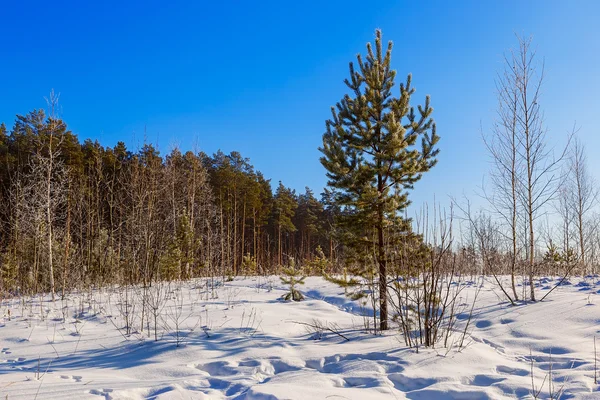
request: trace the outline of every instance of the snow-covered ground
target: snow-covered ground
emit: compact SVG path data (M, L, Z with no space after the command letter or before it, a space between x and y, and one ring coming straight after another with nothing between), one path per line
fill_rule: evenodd
M4 301L0 310L4 317L0 325L0 399L353 399L481 399L532 398L532 386L540 399L562 392L561 398L600 399L599 386L594 383L594 335L600 336L600 283L597 278L573 279L553 292L544 302L511 307L498 298L498 291L491 282L486 282L479 296L474 318L464 348L407 349L399 333L393 330L377 336L364 333L361 305L345 298L343 290L319 278L308 278L301 290L308 296L304 302L281 302L284 287L275 277L239 279L226 283L208 297L202 281L175 284L150 294L155 297L166 295L166 302L156 301L156 311L140 333L141 303L134 301L135 308L125 306L141 294L127 291L127 304L124 291L116 289L70 295L67 300L13 299ZM298 322L311 323L315 321L337 325L349 342L331 332L317 340L314 332ZM134 332L129 336L124 328L126 317L133 320ZM475 284L464 290L465 303L475 294ZM161 314L156 319L158 341L154 341L154 314ZM555 280L547 280L539 292L543 294ZM465 323L465 314L460 314L459 321Z

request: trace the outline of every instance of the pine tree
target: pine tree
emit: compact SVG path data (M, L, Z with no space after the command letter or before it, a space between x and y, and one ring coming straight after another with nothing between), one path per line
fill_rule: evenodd
M308 275L326 276L328 272L331 263L330 262L325 255L320 245L319 244L315 250L315 257L311 260L306 263Z
M256 263L258 269L262 272L265 262L262 251L264 244L268 240L261 240L265 233L272 207L272 193L270 185L270 180L266 180L260 172L251 175L249 183L249 188L247 192L247 199L251 222L251 239L252 257Z
M313 248L313 244L320 230L321 225L319 217L323 214L323 205L315 198L311 188L305 187L305 193L298 196L298 207L295 214L294 223L298 230L297 234L299 247L299 254L301 258L308 260L312 259Z
M288 292L281 297L286 301L300 301L304 300L304 296L297 288L298 285L303 285L306 277L304 275L302 270L296 268L295 261L293 258L290 258L290 265L288 268L284 268L283 272L285 276L281 276L280 279L282 283L289 286Z
M188 216L185 209L183 213L179 218L177 229L177 246L179 249L181 256L179 264L179 279L189 279L189 267L194 261L193 248L201 243L194 243L194 233Z
M284 186L280 181L274 198L273 209L273 215L275 224L277 228L278 244L278 265L281 266L283 259L283 253L282 238L283 234L291 233L296 231L296 228L293 223L292 219L297 208L297 203L294 191Z
M248 252L248 254L244 255L242 261L242 270L243 274L247 276L252 275L256 275L258 271L257 270L257 265L255 257L251 256Z
M431 116L430 97L426 96L425 107L418 106L418 115L410 104L411 97L415 90L411 87L411 75L408 75L406 84L400 84L399 97L394 97L392 93L396 71L391 69L392 41L383 53L381 31L376 30L375 49L368 42L366 61L358 54L358 71L350 62L350 79L346 79L345 83L351 91L332 110L332 118L326 121L326 132L323 136L323 142L321 162L327 171L328 186L335 190L335 201L346 210L343 226L347 231L350 245L356 248L368 246L374 247L379 274L380 329L387 330L387 268L386 229L409 204L408 191L422 175L436 164L438 151L435 146L439 139ZM420 137L421 143L420 150L416 144Z

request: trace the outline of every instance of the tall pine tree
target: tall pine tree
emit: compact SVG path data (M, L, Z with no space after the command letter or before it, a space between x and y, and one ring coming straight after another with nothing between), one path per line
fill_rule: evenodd
M277 262L278 268L283 265L283 245L282 247L283 236L296 231L297 229L293 223L292 219L298 206L294 191L284 186L281 181L280 181L274 197L273 208L273 219L277 229L278 257Z
M395 221L401 218L400 214L409 205L408 192L423 174L436 164L438 151L435 146L439 139L431 116L430 97L426 96L425 107L419 106L417 114L410 104L410 98L414 92L409 74L405 84L400 84L399 97L395 97L392 93L396 71L391 69L392 42L388 42L387 51L383 51L381 31L377 29L374 50L368 42L366 60L357 55L357 68L350 62L350 79L344 80L350 91L332 110L332 118L326 121L326 132L323 136L323 142L321 162L327 171L328 184L335 192L335 200L345 211L342 227L346 230L349 246L358 247L370 246L374 250L379 273L380 330L388 329L387 304L387 228ZM404 221L405 230L410 229L408 221ZM421 138L420 148L416 143Z

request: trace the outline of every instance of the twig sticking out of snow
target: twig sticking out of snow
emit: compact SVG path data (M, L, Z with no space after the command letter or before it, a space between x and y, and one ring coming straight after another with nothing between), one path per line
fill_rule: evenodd
M293 323L301 325L306 326L315 330L326 331L330 332L342 338L347 341L350 341L350 339L341 333L335 327L327 323L322 323L318 321L314 321L313 323L308 323L296 321L290 321Z

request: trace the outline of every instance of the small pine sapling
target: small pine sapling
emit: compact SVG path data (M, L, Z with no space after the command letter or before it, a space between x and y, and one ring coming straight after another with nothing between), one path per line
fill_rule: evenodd
M280 279L282 283L289 286L289 291L282 296L283 300L288 301L292 300L295 301L300 301L304 300L303 294L297 289L297 285L303 285L306 277L303 274L301 269L296 269L293 261L292 260L290 267L282 269L282 271L285 276L281 276Z
M376 333L377 321L378 317L377 296L378 275L375 266L365 258L362 263L357 263L349 269L344 267L341 275L323 275L324 279L335 284L344 289L344 295L354 301L360 301L363 313L363 320L365 331L371 331L371 327L370 318L373 319L373 323L374 333ZM366 312L369 301L372 308L372 315L369 317Z
M256 275L257 271L257 265L256 258L250 255L251 254L247 254L243 257L242 264L242 268L243 274L247 276Z
M325 276L330 265L329 261L325 255L320 245L316 249L316 254L315 258L307 263L307 273L310 275L318 275Z
M348 289L360 287L361 282L354 277L348 275L348 271L347 268L343 268L341 276L330 275L323 273L324 279L341 287L344 288L344 294L349 297L353 300L358 300L364 297L365 293L361 289L349 291Z

